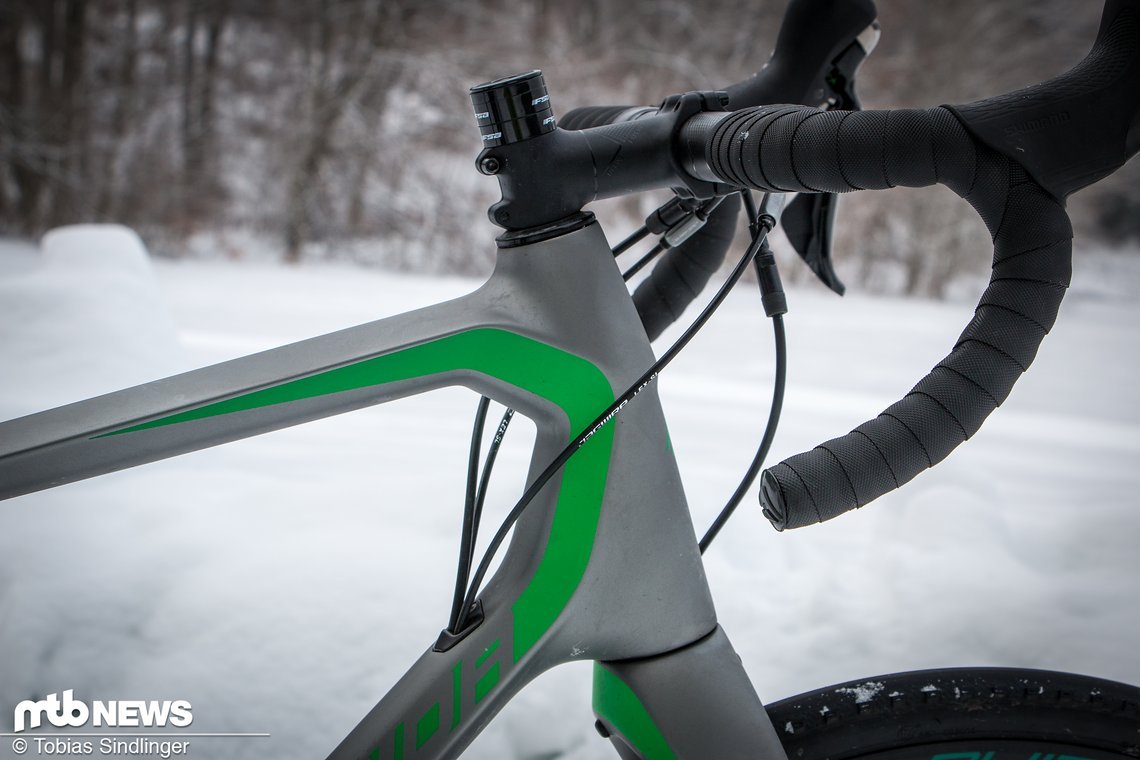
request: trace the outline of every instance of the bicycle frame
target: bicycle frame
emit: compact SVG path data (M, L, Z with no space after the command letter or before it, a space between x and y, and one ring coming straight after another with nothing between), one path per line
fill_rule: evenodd
M737 757L784 757L779 741L715 614L655 387L651 383L631 404L589 438L521 518L498 571L480 595L485 620L444 652L431 647L332 754L336 758L437 758L457 756L507 701L540 672L569 660L596 660L594 705L604 727L639 754L620 748L623 756L656 758ZM0 498L6 498L451 385L467 386L534 419L537 430L529 477L533 477L654 361L650 347L599 225L593 222L543 241L501 249L493 275L480 289L456 300L0 424ZM626 477L638 471L654 473L652 479Z

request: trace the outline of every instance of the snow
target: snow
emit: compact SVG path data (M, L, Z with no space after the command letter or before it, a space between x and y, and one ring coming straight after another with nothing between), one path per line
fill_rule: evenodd
M11 708L21 699L69 689L88 699L188 699L197 731L271 733L270 738L194 740L200 756L307 758L326 754L437 635L449 607L473 394L446 390L13 500L0 505L0 731L11 730ZM1078 280L1033 368L978 435L943 464L862 511L809 529L776 534L749 497L705 559L719 614L763 700L883 673L964 664L1046 667L1140 683L1140 402L1135 332L1140 310L1124 281L1137 282L1134 259L1106 255L1076 262ZM43 250L9 241L0 242L0 418L4 419L460 295L476 281L400 276L331 263L290 268L263 261L146 261L128 231L89 229L49 235ZM790 387L772 462L848 430L898 398L947 351L973 304L831 296L809 288L789 291ZM659 381L696 525L701 531L732 491L761 434L772 377L771 337L754 294L743 287ZM614 757L592 729L588 664L547 673L512 702L465 755L474 758L558 757L575 760ZM492 525L520 491L534 429L517 418L504 446L487 504Z
M869 702L884 689L884 685L880 682L868 681L862 684L859 684L853 687L844 687L835 689L835 693L849 695L854 699L855 704L863 704Z

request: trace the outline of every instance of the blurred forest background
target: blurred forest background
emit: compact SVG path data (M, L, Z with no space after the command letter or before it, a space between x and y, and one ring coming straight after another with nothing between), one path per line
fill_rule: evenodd
M476 174L472 164L480 146L466 90L475 83L533 68L544 68L556 115L581 105L653 103L672 92L723 87L755 72L773 48L784 0L91 0L3 0L0 4L0 234L34 237L60 224L108 220L131 225L159 254L244 256L270 249L291 262L321 257L423 271L479 273L489 270L494 253L484 209L497 198L495 181ZM865 108L966 102L1059 74L1083 57L1095 35L1101 3L1066 0L957 0L951 3L878 0L883 38L859 74ZM843 201L836 250L842 275L867 289L944 296L959 275L976 277L988 267L988 236L971 211L946 190L860 193ZM1134 162L1117 176L1071 199L1079 242L1134 249L1140 240L1140 171ZM605 210L611 240L636 225L656 199L611 202Z

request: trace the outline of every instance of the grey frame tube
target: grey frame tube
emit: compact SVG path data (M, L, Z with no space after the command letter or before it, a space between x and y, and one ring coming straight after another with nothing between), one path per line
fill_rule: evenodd
M0 424L0 498L7 498L449 385L467 386L534 419L538 431L529 476L532 480L585 425L653 362L653 354L600 228L594 224L561 237L500 251L495 272L481 288L456 300ZM648 387L584 446L536 498L518 524L498 571L480 595L486 620L448 652L428 650L332 754L336 758L444 758L457 756L511 696L542 671L566 661L645 658L683 648L715 631L716 618L655 386ZM747 685L739 660L728 658L707 674L714 684L731 671ZM756 718L754 697L733 702ZM678 746L678 758L701 757ZM749 736L738 736L740 746L755 746Z
M702 639L678 650L650 657L596 664L593 708L601 724L623 759L712 758L719 760L750 760L786 757L781 742L723 629L719 627ZM625 689L637 696L642 709L621 697Z

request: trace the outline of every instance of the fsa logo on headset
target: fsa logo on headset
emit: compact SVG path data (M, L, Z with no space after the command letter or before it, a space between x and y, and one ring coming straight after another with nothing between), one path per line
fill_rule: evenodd
M74 690L66 690L61 695L54 693L39 701L25 700L17 704L14 713L14 730L18 733L30 728L39 728L45 718L55 727L82 727L86 725L120 727L164 727L168 725L181 728L191 725L193 719L191 702L184 700L165 701L119 700L85 702L73 698Z

